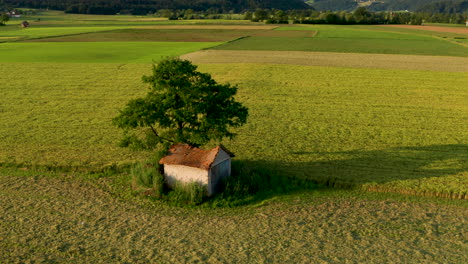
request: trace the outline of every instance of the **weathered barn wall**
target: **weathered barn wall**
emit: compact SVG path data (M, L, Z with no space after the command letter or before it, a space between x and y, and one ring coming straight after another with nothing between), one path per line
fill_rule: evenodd
M228 158L221 162L213 166L212 167L210 171L210 179L208 187L208 194L211 195L217 193L221 191L221 181L231 175L231 163L229 157Z
M216 156L216 157L211 166L215 166L216 164L220 164L219 163L231 158L229 154L224 151L225 150L220 149L220 150Z
M175 182L178 181L185 183L193 182L197 182L203 185L208 185L208 171L202 169L191 167L180 165L169 165L165 164L164 167L164 173L166 177L166 180L169 186L174 186Z

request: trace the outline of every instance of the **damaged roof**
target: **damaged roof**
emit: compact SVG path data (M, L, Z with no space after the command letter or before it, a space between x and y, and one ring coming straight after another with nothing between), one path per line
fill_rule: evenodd
M234 157L234 155L229 151L221 145L214 148L210 150L203 150L198 148L192 147L186 144L175 144L169 149L169 153L159 161L159 164L176 165L181 165L198 168L209 170L215 160L217 155L221 149L226 152L229 156Z

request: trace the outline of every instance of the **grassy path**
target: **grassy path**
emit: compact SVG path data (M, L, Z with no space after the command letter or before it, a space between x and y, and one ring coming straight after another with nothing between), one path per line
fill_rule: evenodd
M267 262L286 263L342 263L348 261L359 263L401 263L405 262L422 263L462 263L468 249L465 242L467 238L466 222L468 212L461 202L456 205L405 202L388 199L384 200L352 197L344 192L324 191L300 195L291 195L276 202L267 202L262 205L235 209L194 209L172 208L157 204L150 207L140 200L131 198L123 201L105 191L102 184L69 176L52 177L36 176L22 176L15 172L2 172L0 176L0 259L6 263L42 262L95 263L194 263L263 263Z

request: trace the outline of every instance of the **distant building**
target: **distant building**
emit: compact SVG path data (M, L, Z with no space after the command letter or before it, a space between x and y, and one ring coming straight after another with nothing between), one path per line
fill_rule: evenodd
M5 14L11 18L20 18L21 16L21 14L20 14L15 11L12 11L8 12Z
M186 144L174 144L169 150L169 154L161 159L159 163L164 165L164 174L166 181L169 186L173 186L178 182L185 183L196 182L206 187L207 192L209 196L219 192L221 188L221 181L226 178L231 176L231 157L235 156L221 145L210 150L204 150L192 147Z

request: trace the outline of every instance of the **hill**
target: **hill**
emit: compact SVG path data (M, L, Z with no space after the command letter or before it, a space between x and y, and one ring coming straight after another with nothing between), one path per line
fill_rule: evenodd
M451 0L447 1L440 1L431 3L420 7L418 11L422 12L433 13L461 13L468 12L468 0L462 0L454 1Z
M468 0L388 0L323 0L308 0L305 2L317 10L325 10L338 11L345 10L350 11L355 9L360 6L364 6L371 11L399 11L403 10L427 12L432 13L462 13L468 11Z
M58 10L71 11L75 13L100 14L133 13L131 14L145 14L149 12L153 12L160 9L192 9L196 11L204 11L208 10L214 12L221 12L226 13L233 10L237 12L248 10L254 10L258 8L279 9L285 10L292 9L306 9L310 7L301 0L3 0L4 3L13 7L48 8Z

